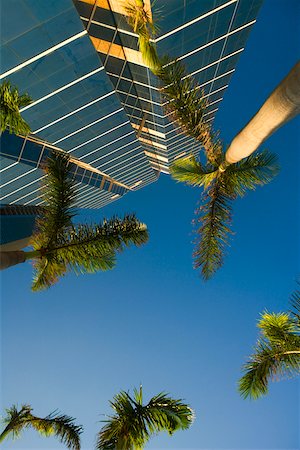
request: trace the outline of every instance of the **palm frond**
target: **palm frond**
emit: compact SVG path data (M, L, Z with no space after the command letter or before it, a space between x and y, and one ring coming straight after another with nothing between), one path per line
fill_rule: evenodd
M155 33L153 30L154 24L149 15L144 8L143 0L136 0L125 7L128 22L139 37L139 48L143 56L144 62L150 69L160 80L162 84L161 91L165 110L172 120L177 123L184 133L194 138L204 147L208 159L210 163L220 162L222 151L222 147L221 143L218 139L218 134L214 133L209 123L205 121L204 116L205 111L209 104L205 96L204 92L197 83L194 78L187 74L184 66L178 61L171 61L169 57L159 58L155 45L151 40Z
M65 230L61 230L54 243L43 251L43 255L41 259L34 263L36 270L32 290L39 290L49 287L58 280L58 277L71 270L77 274L82 273L93 273L100 270L105 271L113 268L116 261L116 252L120 252L127 246L134 245L139 246L147 242L148 236L146 225L142 223L133 215L127 215L122 219L114 217L109 220L105 219L99 224L83 224L73 225Z
M195 232L197 236L195 240L195 249L193 253L194 261L194 268L197 269L201 268L203 280L208 280L223 264L225 249L229 242L229 237L232 232L230 227L232 212L232 199L227 193L221 177L218 177L203 195L203 205L196 210L198 216L194 223L200 223L200 227Z
M270 379L274 379L276 375L281 376L290 376L300 372L300 348L299 341L297 347L288 343L282 343L279 345L273 345L268 341L260 339L257 344L253 354L248 362L244 365L243 370L245 373L239 382L239 391L243 398L252 397L250 398L257 399L268 392L268 384Z
M146 408L145 418L151 432L167 431L169 434L173 434L176 430L183 430L189 428L194 421L195 415L192 409L180 399L174 399L170 397L166 393L162 392L151 399Z
M54 412L44 418L40 418L33 416L30 421L32 427L41 434L47 436L53 435L59 438L60 440L67 448L75 450L80 450L80 435L82 432L82 427L74 424L75 419L69 416L65 415L60 415Z
M176 400L169 397L165 393L161 393L151 399L147 405L143 406L142 403L143 396L141 386L139 390L134 389L134 399L131 398L127 392L123 391L116 395L110 403L115 412L115 416L110 416L107 422L98 435L97 442L97 450L125 450L142 449L151 437L151 435L161 431L166 431L170 434L180 429L187 429L192 423L194 418L194 414L190 407L180 400Z
M156 23L152 19L150 13L145 8L143 0L136 0L124 3L124 9L126 13L126 20L133 29L134 32L138 34L138 41L139 49L142 54L143 59L146 65L155 73L160 68L160 62L157 53L155 44L151 41L157 33L158 29Z
M260 331L260 335L255 348L247 363L243 367L244 374L239 382L239 389L240 393L244 398L250 397L255 399L267 393L269 380L277 376L291 376L296 374L300 374L300 328L297 316L287 313L274 313L264 312L258 322L258 327ZM299 298L296 294L296 302Z
M43 198L46 204L42 214L37 218L36 225L36 230L31 240L34 249L48 248L56 242L60 233L72 225L72 219L75 214L73 207L76 196L73 180L70 177L68 165L69 165L69 155L61 152L53 152L52 156L48 159L45 167L45 171L47 175L43 182L42 189Z
M200 187L203 186L206 190L209 186L218 175L218 172L214 166L210 165L204 166L193 156L186 156L188 157L181 158L175 161L170 168L170 173L173 179L177 181L182 182L195 187L196 186Z
M296 291L292 294L291 299L291 304L293 309L291 312L299 328L300 328L300 291Z
M161 66L161 68L156 74L162 83L161 91L164 104L164 108L171 119L180 127L183 132L197 141L204 147L207 159L212 164L217 164L221 162L222 150L222 146L221 142L218 138L218 134L213 131L211 126L205 119L204 115L209 103L205 95L204 90L200 88L195 79L187 73L185 67L178 61L169 61L165 59Z
M19 437L23 429L29 426L28 417L30 417L32 409L29 405L23 405L19 411L17 407L18 406L14 405L10 408L6 409L6 416L2 419L2 423L6 426L4 431L0 434L0 443L6 435L10 434L14 440Z
M80 435L82 432L82 427L74 424L74 418L64 415L55 414L55 412L50 414L44 418L40 418L32 414L32 408L28 405L23 405L19 411L15 405L6 410L7 415L3 421L6 425L5 434L11 434L13 438L19 437L22 430L29 427L32 427L42 435L47 436L53 435L59 438L62 443L66 445L69 449L76 450L80 450Z
M27 135L30 131L30 127L21 116L19 109L31 103L31 99L27 94L19 95L17 88L12 86L9 81L4 81L0 87L0 133L7 129L11 133L19 134L23 134Z
M59 278L63 276L67 271L66 265L61 261L56 258L55 255L52 254L33 260L33 268L34 270L33 275L33 279L31 289L35 292L45 289L47 289L57 282L58 282Z
M290 342L290 338L294 339L294 334L298 331L295 323L290 318L289 314L285 313L270 313L266 311L262 315L257 325L261 332L264 337L269 340L271 344L279 345L284 344Z
M109 416L106 425L103 426L98 435L96 446L97 450L131 450L142 447L148 440L150 436L141 417L137 414L136 405L125 391L122 391L116 395L110 403L111 406L115 412L114 416Z
M243 196L247 190L254 190L257 186L261 186L270 182L279 172L279 166L277 160L277 156L267 151L264 151L259 153L255 153L235 164L230 164L224 173L224 182L226 185L227 191L231 193L234 197L239 196Z

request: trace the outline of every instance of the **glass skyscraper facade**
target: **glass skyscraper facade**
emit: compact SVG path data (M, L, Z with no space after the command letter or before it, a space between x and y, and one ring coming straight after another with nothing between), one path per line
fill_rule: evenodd
M1 30L1 81L8 80L22 93L27 92L34 101L20 111L33 132L27 137L9 135L6 131L1 137L1 204L33 206L43 205L40 190L40 180L44 175L40 166L54 148L67 152L71 155L71 171L78 189L77 208L100 208L130 192L156 181L161 172L169 174L169 168L175 158L199 151L199 145L192 139L184 136L170 120L161 101L158 82L146 66L138 49L138 40L124 17L123 0L58 0L47 2L36 0L2 0L3 19ZM209 102L206 113L207 120L212 121L220 105L257 16L262 0L179 0L156 1L151 11L150 0L144 0L145 6L155 16L157 10L159 32L155 39L158 52L180 60L204 90Z

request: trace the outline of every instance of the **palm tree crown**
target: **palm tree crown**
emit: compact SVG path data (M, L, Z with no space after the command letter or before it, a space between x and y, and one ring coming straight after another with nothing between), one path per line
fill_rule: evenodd
M44 418L40 418L32 414L32 408L28 405L23 405L19 410L15 405L6 410L6 416L3 420L5 428L0 435L0 442L10 435L14 438L18 438L20 434L24 429L32 427L42 435L45 436L49 436L53 435L59 438L62 443L66 445L67 448L74 450L80 450L80 435L82 432L82 427L74 424L74 418L64 415L59 415L55 411Z
M191 408L180 400L176 400L169 397L166 393L161 393L153 397L147 405L143 405L143 396L142 387L138 390L134 389L134 399L127 392L122 391L114 397L113 401L110 402L111 406L115 411L114 415L109 417L106 424L99 433L96 446L97 450L142 450L152 435L161 431L165 431L172 435L175 431L187 429L192 423L194 419L194 414Z
M261 318L258 323L261 334L254 349L254 352L247 363L243 367L245 373L239 382L239 392L245 398L249 397L256 399L267 393L269 381L277 376L287 376L300 374L300 291L296 291L292 297L293 312L287 313L263 313Z
M277 173L279 169L276 156L266 151L255 155L252 155L238 163L230 166L225 171L220 171L217 165L208 164L204 165L192 156L177 160L171 169L171 175L176 180L195 187L203 187L202 204L196 211L196 218L193 222L196 226L196 234L194 255L194 268L201 269L204 280L208 280L223 263L225 250L231 233L232 203L237 197L243 197L248 190L254 190L257 186L261 186L271 181Z
M224 145L219 138L219 133L213 130L210 123L206 122L204 114L209 103L195 79L186 73L185 67L177 60L172 60L166 56L159 58L152 40L154 27L152 19L147 15L141 16L140 10L143 4L143 0L135 0L125 8L128 21L139 35L139 44L142 37L143 45L138 45L145 61L153 72L161 80L161 91L164 108L184 133L194 138L204 149L205 165L191 156L179 159L174 162L170 169L171 176L176 180L194 186L201 186L205 189L202 198L202 205L196 209L195 230L196 236L194 254L194 267L201 270L203 278L207 281L223 264L225 251L232 233L230 226L232 215L232 201L239 196L244 195L247 189L254 189L258 185L262 185L271 181L278 171L278 166L274 156L266 152L247 158L238 165L230 165L225 159Z
M100 270L105 271L113 268L116 263L116 255L126 247L133 245L139 246L148 241L148 234L146 225L142 223L131 213L121 219L116 217L109 219L104 219L98 224L73 224L72 219L75 214L73 206L76 195L73 182L70 178L68 165L69 161L69 156L61 152L55 152L48 161L45 169L48 175L44 180L43 193L46 204L36 222L36 228L30 242L34 251L18 252L2 252L2 254L20 253L23 259L15 263L33 260L34 270L34 278L32 288L35 291L47 288L56 282L59 278L69 271L77 273L92 273Z
M30 127L20 115L19 108L26 106L31 103L31 99L28 94L19 95L18 91L16 87L12 87L9 81L4 81L0 87L0 133L7 129L10 133L21 134L28 134L30 131Z

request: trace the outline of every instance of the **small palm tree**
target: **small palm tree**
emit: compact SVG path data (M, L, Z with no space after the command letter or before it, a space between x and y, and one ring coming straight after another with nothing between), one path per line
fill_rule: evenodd
M153 397L147 405L143 405L143 396L142 387L138 390L134 389L134 399L127 392L123 391L116 395L110 403L112 407L115 411L115 415L109 417L106 424L99 433L96 445L96 450L142 450L152 435L161 431L165 431L172 435L175 431L189 428L194 419L194 414L191 408L180 400L176 400L169 397L166 393L161 393Z
M31 103L31 99L28 94L19 95L17 87L12 87L9 81L4 81L0 87L0 133L7 129L10 133L21 134L28 134L30 131L30 127L21 116L19 109Z
M261 334L254 349L254 352L247 363L243 367L245 373L239 382L239 391L242 397L256 399L267 393L269 381L277 376L288 376L300 374L300 291L296 291L292 297L293 312L287 313L272 313L264 312L258 324Z
M66 445L67 448L74 450L80 450L80 435L82 432L82 427L74 424L74 418L64 415L59 415L55 411L44 418L40 418L32 414L32 408L28 405L23 405L19 411L15 405L6 410L6 416L3 420L5 427L0 436L0 443L6 438L10 436L13 438L18 438L23 430L31 427L44 436L55 436L59 438L62 443Z
M116 262L116 254L132 244L138 246L144 244L148 239L147 227L136 219L135 215L127 215L122 219L114 217L109 220L105 219L99 224L76 224L72 222L75 212L72 206L76 197L73 181L69 177L69 156L58 152L49 159L45 170L48 175L45 179L43 189L46 206L36 222L36 229L31 239L32 251L19 251L1 252L0 257L0 268L3 269L28 260L33 260L34 270L34 278L32 288L35 291L47 288L56 282L60 276L71 270L77 273L91 273L101 270L108 270L113 268Z

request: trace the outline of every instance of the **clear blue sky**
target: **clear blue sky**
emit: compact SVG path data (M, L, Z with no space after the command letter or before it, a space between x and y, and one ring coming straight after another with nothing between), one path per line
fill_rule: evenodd
M197 419L189 431L179 432L170 439L166 434L155 437L146 448L153 449L261 449L299 449L299 385L296 379L272 384L268 396L256 402L242 400L236 390L240 369L257 337L256 322L261 310L278 311L288 309L288 297L295 288L299 270L297 254L299 247L299 184L297 178L299 167L299 118L277 132L264 146L279 155L282 170L275 182L248 195L234 205L234 228L236 232L224 267L210 282L204 283L192 267L191 221L200 192L172 181L168 176L162 175L157 183L126 197L101 211L82 212L82 220L96 220L101 217L133 211L148 224L151 236L149 244L142 248L128 250L120 255L117 267L110 272L78 277L69 274L48 292L36 294L30 292L31 264L9 269L2 276L2 409L16 403L30 403L37 415L45 415L57 408L64 413L72 415L84 426L83 449L93 449L96 433L100 428L101 414L109 413L108 400L121 389L127 390L142 383L145 392L149 397L163 390L187 400L196 411ZM222 138L228 143L256 111L266 97L299 58L299 27L300 5L298 0L266 0L243 53L214 124L220 129ZM27 430L20 440L6 443L3 448L22 449L63 449L63 445L53 438L43 439Z

